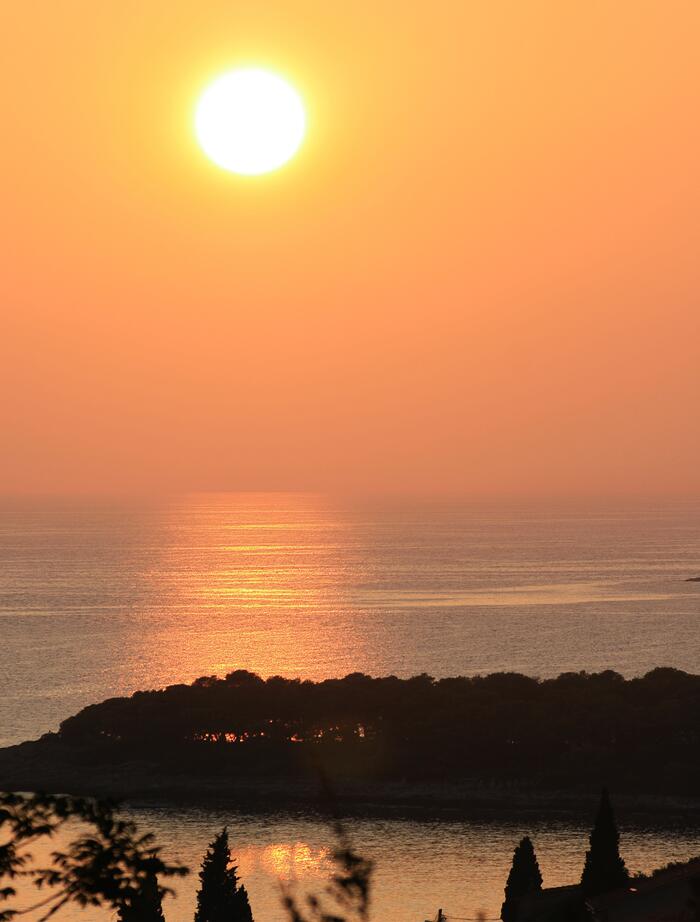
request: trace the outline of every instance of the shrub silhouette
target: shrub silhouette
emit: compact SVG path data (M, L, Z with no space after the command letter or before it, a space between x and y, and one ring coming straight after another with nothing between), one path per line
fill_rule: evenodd
M154 898L173 891L158 885L155 875L169 877L186 875L187 868L165 864L151 834L140 834L135 824L118 819L111 804L64 796L6 794L0 796L0 922L9 922L16 916L32 911L40 913L31 918L43 922L70 902L81 907L107 907L121 912L143 896L144 887L155 887ZM72 820L79 820L85 829L71 839L63 850L52 852L50 865L36 866L29 849L37 840L50 839ZM23 878L49 893L31 907L11 907L8 903L16 898L15 882Z
M334 871L322 895L310 894L302 902L297 899L290 885L282 884L282 895L283 905L290 922L368 922L369 916L373 863L359 854L353 847L341 822L336 819L334 826L337 844L333 853Z

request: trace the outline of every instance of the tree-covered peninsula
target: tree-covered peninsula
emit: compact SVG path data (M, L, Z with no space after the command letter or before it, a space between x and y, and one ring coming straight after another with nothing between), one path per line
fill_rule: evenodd
M53 790L65 780L85 791L115 794L174 792L196 794L242 787L292 792L324 775L335 788L383 786L385 791L415 790L437 786L459 801L459 790L588 792L604 783L629 794L693 796L697 790L697 767L700 762L700 676L662 667L640 678L626 679L611 670L600 674L570 673L543 680L512 673L438 679L423 675L407 679L357 674L316 682L276 677L265 679L240 669L221 679L213 676L91 705L62 723L58 733L0 752L0 786Z

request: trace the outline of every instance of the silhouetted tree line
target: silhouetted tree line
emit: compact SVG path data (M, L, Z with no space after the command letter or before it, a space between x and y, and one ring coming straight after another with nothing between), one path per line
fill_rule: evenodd
M671 793L694 792L700 752L700 677L669 668L657 668L641 678L627 679L614 672L565 674L544 681L513 673L436 680L429 676L372 678L359 673L320 682L261 677L239 669L220 680L214 676L92 705L60 725L61 740L88 749L96 759L118 752L167 759L185 772L197 768L279 776L306 775L320 764L334 777L412 780L478 779L550 787L595 786L602 777L622 790Z

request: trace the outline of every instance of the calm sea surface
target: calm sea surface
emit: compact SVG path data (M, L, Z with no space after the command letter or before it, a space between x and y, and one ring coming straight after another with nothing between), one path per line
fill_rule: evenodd
M316 678L352 672L449 675L511 670L548 677L566 670L615 669L631 677L663 664L697 672L700 664L700 584L684 581L700 574L700 501L559 505L353 505L309 494L227 494L190 496L155 504L73 501L6 500L0 503L0 746L40 735L86 704L114 695L238 669ZM496 916L515 839L528 830L508 826L383 820L353 823L356 841L378 861L375 917L421 922L441 906L456 916L470 916L482 908ZM229 821L258 920L278 920L276 878L293 874L313 884L326 874L330 836L324 825L310 817L231 817L222 812L138 808L136 817L155 829L174 855L194 866L215 828ZM577 878L584 849L585 828L550 824L534 830L546 884ZM628 865L641 870L700 852L697 831L679 828L663 833L627 832ZM194 879L178 885L181 895L166 914L170 922L191 919Z
M434 918L441 907L450 919L472 919L482 910L490 920L498 917L514 846L524 834L532 835L546 887L575 882L580 878L589 831L587 824L525 822L521 823L431 822L362 819L349 821L348 827L355 844L365 856L373 859L376 867L371 917L374 922L421 922ZM279 881L293 882L300 893L323 890L329 870L333 836L325 824L307 815L248 816L213 809L149 807L129 808L130 817L155 832L167 858L181 861L193 870L189 877L173 883L178 895L163 902L167 922L192 922L198 884L197 874L204 851L216 832L227 822L238 869L247 887L256 922L286 922L280 906ZM649 870L673 860L682 861L700 853L700 832L682 824L663 829L628 826L622 829L621 850L630 871ZM66 908L57 915L57 922L110 922L110 913ZM34 890L23 894L19 907L30 905L38 899Z

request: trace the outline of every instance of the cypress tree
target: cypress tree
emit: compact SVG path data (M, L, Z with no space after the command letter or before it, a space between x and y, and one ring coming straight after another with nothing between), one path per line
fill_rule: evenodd
M145 879L139 893L135 895L120 906L117 918L119 922L164 922L161 899L161 894L155 874L149 873Z
M515 849L511 868L505 888L505 899L501 909L501 919L505 922L513 922L517 916L518 907L522 897L531 892L542 891L542 878L532 841L526 835Z
M607 788L603 789L594 827L590 836L590 848L587 852L581 882L582 890L585 896L595 896L625 885L629 879L629 874L619 851L619 836Z
M225 826L222 831L213 841L205 854L199 876L201 885L197 895L197 908L193 922L254 922L246 890L243 885L239 885L236 866L232 866L227 829Z

